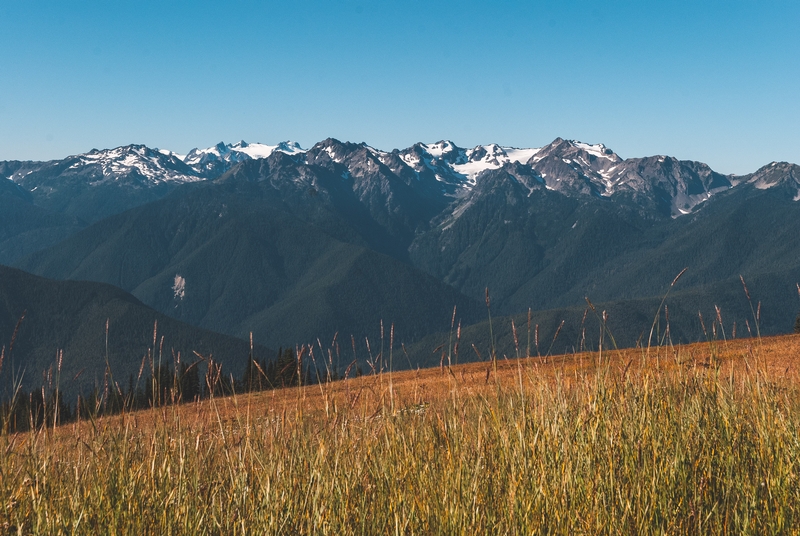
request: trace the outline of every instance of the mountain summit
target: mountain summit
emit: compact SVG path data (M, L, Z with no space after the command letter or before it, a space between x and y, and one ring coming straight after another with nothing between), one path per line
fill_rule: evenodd
M220 175L234 165L245 160L267 158L276 150L287 154L295 154L305 152L298 143L289 141L283 142L273 146L257 143L250 144L242 140L234 144L226 144L221 142L212 147L204 149L193 149L181 159L199 174L207 178L213 178Z
M132 145L72 156L60 161L44 162L0 162L0 172L39 199L46 198L56 206L60 188L101 188L113 183L117 188L140 189L161 187L163 196L173 185L216 179L241 162L266 159L277 152L296 157L306 165L343 165L339 173L352 177L365 177L381 167L385 167L384 179L390 174L416 189L427 191L429 196L462 197L475 186L481 174L512 165L521 165L540 176L547 188L569 196L619 197L628 199L647 210L663 216L678 217L692 213L712 196L742 184L751 184L762 190L781 181L783 176L798 177L793 164L774 163L748 176L722 175L701 162L681 161L667 155L624 159L603 144L591 144L559 138L541 148L517 148L488 144L467 149L447 140L430 143L417 143L405 149L382 151L363 144L346 143L330 138L305 151L297 142L286 141L273 145L246 142L220 143L204 149L195 148L183 156L168 150L151 149L141 145ZM800 196L800 182L790 177L787 188ZM136 203L132 201L117 208L124 208Z

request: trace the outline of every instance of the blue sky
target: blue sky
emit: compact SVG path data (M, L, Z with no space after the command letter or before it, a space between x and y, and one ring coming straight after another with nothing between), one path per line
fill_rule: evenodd
M800 163L800 5L797 1L653 2L368 2L364 1L250 2L120 2L5 0L0 5L0 159L56 159L88 150L137 142L181 152L223 141L277 142L292 139L306 147L329 136L388 149L406 147L415 142L449 139L464 147L493 142L520 147L542 146L558 136L607 145L624 157L664 154L703 161L722 173L747 173L775 159Z

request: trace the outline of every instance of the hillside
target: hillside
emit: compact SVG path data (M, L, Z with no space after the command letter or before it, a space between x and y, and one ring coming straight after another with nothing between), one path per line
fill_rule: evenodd
M796 285L787 285L778 292L774 291L775 281L789 281L797 272L766 272L745 281L752 300L747 299L740 279L735 277L697 288L681 289L683 278L688 276L688 270L670 292L656 320L656 312L670 284L665 284L661 296L600 302L590 295L594 312L585 301L579 306L531 311L530 321L526 313L504 316L493 314L491 329L485 308L483 321L462 327L458 355L451 353L451 361L462 363L486 359L492 346L492 333L497 356L511 358L518 354L525 355L529 347L531 355L559 354L599 350L603 312L607 315L603 332L604 350L645 346L653 328L652 345L667 344L681 345L707 342L716 338L753 338L759 333L767 335L791 333L800 308ZM447 348L456 346L456 330L433 333L406 348L414 367L431 367L440 365L443 350L447 361ZM750 307L751 303L758 318L758 328ZM516 345L513 332L515 326L517 333Z
M107 357L114 378L126 390L131 376L135 379L139 373L144 357L153 350L154 325L157 321L155 359L162 353L163 362L173 364L172 351L180 352L184 361L195 362L194 350L205 356L212 355L226 370L239 376L247 363L250 342L198 328L176 320L151 309L126 292L106 284L81 281L55 281L31 275L15 269L0 266L0 345L6 350L0 376L0 398L5 399L14 384L19 381L24 391L54 384L59 351L63 351L60 389L68 400L97 386L102 390ZM272 359L276 352L259 345L256 352L259 357ZM19 326L12 352L10 346L18 321Z
M485 398L491 400L504 393L518 392L521 373L523 383L529 386L544 382L574 386L598 373L608 373L619 378L626 374L675 379L669 374L682 373L696 377L718 368L720 376L738 375L740 380L756 368L774 384L790 389L797 388L800 381L800 362L793 358L800 350L800 334L768 337L710 341L674 346L654 346L648 351L640 348L606 351L601 356L597 351L557 353L545 357L499 358L496 370L488 359L478 362L440 367L439 364L414 370L398 371L391 375L392 395L395 399L395 413L407 415L429 404L434 405L450 402L454 396L466 400ZM248 394L245 403L228 398L200 402L199 407L208 408L216 405L223 416L234 417L246 403L252 408L268 407L270 412L301 412L315 418L326 420L325 408L344 407L360 393L357 406L371 408L378 413L390 412L389 374L385 372L318 386L295 387ZM143 424L153 419L144 412L139 416ZM182 410L186 415L198 409L184 406ZM120 417L109 417L109 422L120 423Z
M235 532L243 525L260 533L387 533L400 526L413 533L539 533L618 532L620 526L637 533L748 532L785 533L796 527L798 447L796 433L800 417L798 335L653 348L561 355L352 377L344 381L224 397L41 428L33 432L0 436L6 456L0 457L1 489L12 501L0 513L0 522L25 532L54 532L65 522L82 534L119 522L127 533Z
M456 304L471 321L478 319L479 305L428 275L400 261L362 246L364 240L335 213L323 214L325 227L314 225L300 219L284 205L276 203L258 189L245 184L244 191L210 184L173 194L163 200L127 212L95 224L50 249L30 256L19 265L27 270L52 278L102 281L129 291L150 306L179 320L244 338L252 331L259 342L275 347L332 338L337 331L344 337L377 338L381 319L387 326L396 322L398 340L412 341L430 332L432 326L446 327L452 307ZM186 282L180 298L174 291L176 276ZM350 235L351 242L343 242L331 235Z

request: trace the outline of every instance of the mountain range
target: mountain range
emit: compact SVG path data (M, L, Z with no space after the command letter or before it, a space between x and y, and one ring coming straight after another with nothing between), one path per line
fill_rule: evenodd
M622 344L635 344L675 276L687 267L670 302L686 326L672 331L682 341L704 337L695 310L723 304L725 329L756 323L739 276L750 282L756 306L764 302L758 321L764 334L790 331L798 304L796 284L800 279L800 166L775 161L747 175L721 175L702 163L661 156L623 159L607 147L558 138L542 148L520 149L489 144L466 149L445 141L390 151L328 138L305 150L292 141L273 145L238 143L193 150L184 155L138 145L91 152L52 162L0 162L0 262L51 279L93 281L117 286L160 313L192 325L244 339L251 331L258 342L272 347L347 338L362 358L372 352L381 330L396 326L395 341L403 341L420 356L426 353L418 344L450 329L454 306L463 325L477 325L486 315L487 286L493 315L514 315L533 309L549 319L581 317L588 297L608 310L611 318L650 318L642 326L630 321L614 327Z

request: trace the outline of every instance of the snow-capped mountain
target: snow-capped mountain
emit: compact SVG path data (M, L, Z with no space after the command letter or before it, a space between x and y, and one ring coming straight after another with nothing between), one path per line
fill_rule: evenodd
M288 154L296 154L305 152L298 143L289 141L282 142L276 145L269 145L258 143L248 143L243 140L234 144L227 144L221 142L212 147L201 149L195 148L180 159L204 177L213 178L219 175L237 163L250 159L261 159L269 157L273 152L278 151ZM175 154L168 151L167 154Z
M393 152L398 158L399 162L412 169L420 179L437 182L440 190L448 196L459 197L474 187L478 176L483 172L500 168L509 163L524 163L541 149L520 149L509 147L502 147L496 144L482 145L469 149L460 148L452 142L443 140L435 143L418 143L406 149Z
M610 196L615 192L618 185L615 173L623 161L619 156L603 145L591 145L575 141L558 138L546 146L535 152L526 163L544 178L548 188L570 195L582 194L587 195Z
M377 212L384 206L391 211L408 211L407 203L421 204L421 215L448 204L465 202L485 173L515 166L528 168L524 175L537 176L536 183L569 197L589 196L626 201L655 216L678 217L694 212L714 195L741 185L765 189L782 183L793 198L800 201L800 174L794 164L774 163L746 176L721 175L701 162L682 161L666 156L624 159L604 145L558 138L541 148L517 148L488 144L466 149L446 140L433 143L417 143L405 149L385 151L365 145L326 139L306 151L298 143L287 141L272 145L242 141L231 144L221 143L205 149L193 149L184 155L163 149L151 149L143 145L131 145L105 150L95 150L52 162L0 162L0 174L39 198L55 199L65 190L112 186L129 190L154 189L151 196L161 197L177 185L215 179L245 161L264 160L276 153L292 156L285 166L321 166L338 176L352 181L351 188ZM306 169L305 178L314 174ZM127 202L116 208L128 207Z
M372 177L385 185L391 174L413 188L434 196L443 195L452 199L462 198L474 188L481 174L515 164L528 167L548 189L570 196L592 196L608 198L627 198L647 210L655 211L665 216L677 217L691 213L715 194L725 191L739 184L747 183L763 189L779 181L778 177L793 172L785 165L775 164L771 170L765 168L745 177L727 176L715 172L705 164L662 156L624 159L603 144L590 144L575 140L557 139L541 148L518 148L489 144L465 149L448 140L431 143L417 143L408 148L387 152L362 144L344 143L332 139L324 140L307 152L294 142L284 142L277 145L249 144L243 141L235 144L221 144L205 149L195 149L183 157L168 153L181 159L203 177L214 178L236 164L248 159L264 159L276 151L291 155L302 155L305 164L338 166L342 175L359 179L357 188L365 191L374 186L364 183ZM792 193L800 199L800 182Z
M110 149L100 150L94 149L89 152L68 157L64 160L38 163L26 163L8 178L31 191L42 189L55 192L62 184L78 180L92 186L112 183L137 187L157 186L166 183L180 184L202 180L195 171L182 162L179 158L141 145L130 145Z
M265 158L276 151L288 154L302 153L303 149L297 143L285 142L276 145L250 144L243 141L235 144L222 144L203 150L195 149L186 155L136 144L101 150L94 149L88 152L49 162L0 162L0 176L9 179L33 198L33 202L42 207L75 216L90 222L162 197L178 186L215 178L237 163L245 160Z
M147 184L156 185L166 182L179 183L196 182L202 179L175 156L166 154L142 145L131 145L108 150L95 150L72 157L70 164L63 173L67 174L72 171L84 173L88 170L92 173L95 179L91 184L97 184L105 182L116 182L126 179L131 179Z
M629 198L648 210L655 210L664 215L676 217L689 213L712 196L733 186L733 178L716 173L705 164L661 156L625 160L604 145L558 138L542 148L519 149L491 144L468 149L461 148L450 141L431 143L418 143L407 149L381 154L397 156L391 163L386 156L380 158L398 175L407 167L414 171L419 180L437 183L440 190L450 197L463 198L466 192L473 189L483 173L516 164L525 166L539 176L548 189L570 196L592 196L610 198Z
M48 178L81 176L87 179L90 184L117 182L137 183L142 186L148 185L156 185L168 182L178 183L195 182L202 179L176 155L148 148L143 145L134 144L111 149L98 150L94 149L86 153L70 156L64 159L45 162L0 162L0 173L5 174L7 178L24 187L29 185L28 191L47 182Z
M23 164L10 174L11 180L31 194L34 204L46 209L81 218L87 222L91 222L163 196L176 186L203 180L201 176L178 158L141 145L130 145L111 149L95 150L56 161Z
M541 150L537 148L529 149L520 149L509 147L502 147L496 144L491 144L486 146L480 145L470 150L465 151L466 162L453 164L453 169L467 178L468 184L474 184L478 175L487 170L498 169L509 163L515 162L524 164Z

